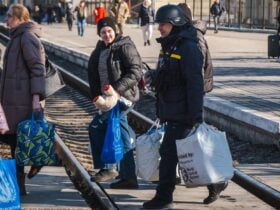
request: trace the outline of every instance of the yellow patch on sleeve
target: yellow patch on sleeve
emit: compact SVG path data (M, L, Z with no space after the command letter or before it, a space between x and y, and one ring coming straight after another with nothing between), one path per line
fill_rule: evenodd
M175 54L174 53L169 56L172 58L177 59L181 59L181 55Z

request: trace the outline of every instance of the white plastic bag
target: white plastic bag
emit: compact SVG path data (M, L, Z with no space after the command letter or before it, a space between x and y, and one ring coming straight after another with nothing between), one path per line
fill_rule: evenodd
M160 157L159 150L164 134L164 128L162 127L163 128L158 128L154 129L152 128L147 132L136 139L136 172L137 176L147 181L158 181L159 179L159 165Z
M225 133L217 130L208 126L206 123L202 123L197 129L192 132L185 138L180 140L176 140L177 152L179 161L179 165L182 176L185 183L187 187L191 187L207 185L226 181L232 178L233 174L232 158L227 141Z

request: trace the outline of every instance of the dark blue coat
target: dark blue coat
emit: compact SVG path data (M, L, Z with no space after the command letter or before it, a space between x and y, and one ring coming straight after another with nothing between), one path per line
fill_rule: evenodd
M150 7L147 8L142 5L141 5L140 9L139 14L140 25L143 26L145 25L154 23L154 10Z
M183 124L190 128L197 123L202 122L202 113L203 105L204 87L202 71L204 63L204 57L197 36L197 30L191 25L179 32L165 38L160 38L157 40L162 46L162 50L160 54L155 80L156 93L157 99L157 114L161 121L162 122L169 122Z

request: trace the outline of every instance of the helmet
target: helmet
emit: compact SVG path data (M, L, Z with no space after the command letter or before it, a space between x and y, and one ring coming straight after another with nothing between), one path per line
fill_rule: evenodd
M168 22L175 26L181 26L185 24L186 24L186 19L185 21L184 15L182 11L178 6L174 5L166 5L159 8L156 14L155 22L160 23Z

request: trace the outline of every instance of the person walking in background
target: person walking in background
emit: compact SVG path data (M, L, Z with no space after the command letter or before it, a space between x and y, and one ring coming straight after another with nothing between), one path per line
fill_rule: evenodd
M123 0L115 0L115 1L112 7L110 8L109 12L110 16L115 20L118 30L118 32L121 36L123 33L123 29L126 21L130 14L130 12L127 3Z
M69 31L72 31L73 22L75 18L74 19L73 6L71 3L67 3L66 12L66 19Z
M48 24L52 24L55 20L55 16L53 7L49 4L47 8L47 22Z
M218 30L219 20L221 16L225 9L224 8L220 3L219 0L214 0L214 2L211 7L210 10L211 15L213 16L214 24L214 29L215 27L214 33L218 33Z
M203 114L204 80L203 75L206 62L206 56L198 37L197 29L192 25L191 18L191 12L187 20L187 14L183 14L183 10L175 5L165 5L158 9L155 20L159 24L158 29L161 35L157 40L161 45L162 49L160 54L156 71L151 78L155 87L157 104L157 115L161 122L166 124L165 134L160 148L159 183L156 189L156 194L153 199L144 203L143 206L146 209L152 209L171 208L173 201L173 193L175 189L176 179L176 167L178 163L176 140L185 138L190 132L194 128L203 122ZM227 182L216 184L211 186L215 187L215 197L208 196L203 202L208 204L218 199L219 195L227 186Z
M100 158L104 142L105 132L100 139L97 139L97 135L92 135L90 131L92 126L93 129L97 129L101 126L107 126L107 124L110 113L107 109L105 110L99 105L97 100L100 95L104 95L104 86L110 84L120 97L122 97L134 103L139 100L139 90L138 86L141 76L142 61L134 43L132 41L128 36L124 37L116 33L116 29L115 22L109 17L105 17L98 22L97 27L97 31L102 40L98 42L95 49L90 56L88 67L88 76L91 93L95 106L101 110L102 114L96 116L90 125L89 131L93 156L94 167L101 169L97 174L92 177L92 181L104 181L112 179L117 176L116 172L112 170L112 166L105 166L102 162ZM130 133L130 128L127 121L127 107L122 107L121 110L120 116L121 138L123 142L123 150L124 156L120 163L119 178L121 179L116 182L111 184L110 187L114 189L133 189L138 188L137 178L135 172L135 164L133 154L133 150ZM100 132L96 133L100 136Z
M41 30L35 22L31 22L29 13L26 7L20 4L11 4L7 13L7 25L10 29L11 40L9 42L6 49L4 57L3 71L1 75L0 90L0 98L7 120L10 131L4 135L0 135L0 141L7 143L11 146L11 154L14 159L17 139L16 130L18 123L28 118L32 112L36 113L42 111L40 101L44 99L45 89L45 54L43 46L39 38L41 35ZM17 175L18 183L21 195L26 195L24 166L17 166ZM37 169L37 167L32 166L29 174L33 174Z
M62 5L59 1L56 6L55 5L54 10L56 15L54 16L56 16L56 20L58 23L62 23L62 20L65 14L64 12L64 8L62 8Z
M86 20L87 16L87 10L85 1L81 1L77 7L75 8L75 12L77 12L77 24L78 34L79 36L83 36L85 31Z
M151 41L150 41L152 36L154 19L154 11L152 7L152 3L151 0L144 0L143 3L140 8L139 15L139 19L142 31L143 32L144 46L149 45L151 45Z
M39 5L35 5L34 8L32 17L34 21L38 23L39 24L41 24L42 14L41 7L40 9Z
M93 13L94 15L94 22L96 25L99 21L101 19L107 16L106 11L103 5L101 4L103 3L99 3L96 8L95 8Z

